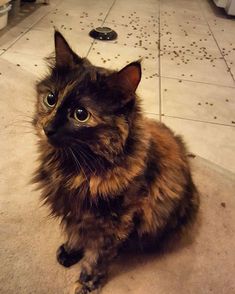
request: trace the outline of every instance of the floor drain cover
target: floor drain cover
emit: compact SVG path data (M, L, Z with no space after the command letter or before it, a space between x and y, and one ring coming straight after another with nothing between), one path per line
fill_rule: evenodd
M115 31L108 27L99 27L90 31L89 35L93 38L95 39L104 40L115 40L117 37L117 33Z

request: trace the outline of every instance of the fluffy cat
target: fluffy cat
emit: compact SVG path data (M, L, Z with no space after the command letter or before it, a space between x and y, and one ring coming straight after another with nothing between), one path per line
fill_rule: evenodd
M163 124L144 117L140 105L140 101L135 92L141 78L141 66L139 61L131 63L119 71L112 71L92 65L86 58L82 58L74 53L62 35L56 30L55 35L55 60L49 75L37 84L37 99L34 123L39 139L39 152L40 164L33 181L38 182L45 204L49 205L52 215L60 218L68 240L57 251L58 262L67 267L81 260L81 273L75 288L75 294L90 293L100 288L106 276L108 265L121 249L132 241L138 243L141 247L156 246L163 236L181 228L193 220L199 205L198 195L192 179L185 147L182 139Z

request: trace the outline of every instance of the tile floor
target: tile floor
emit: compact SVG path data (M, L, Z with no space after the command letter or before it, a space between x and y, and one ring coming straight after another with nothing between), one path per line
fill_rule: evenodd
M115 69L123 67L126 63L143 57L143 79L137 91L143 100L143 105L146 115L164 122L176 132L183 135L191 151L198 155L192 161L194 179L201 196L201 209L199 213L199 224L191 233L193 238L180 245L171 254L139 256L125 256L114 267L112 277L101 293L112 294L123 294L127 293L142 294L190 294L235 294L235 261L234 254L235 232L235 203L234 199L235 181L235 49L235 18L228 17L220 10L214 8L211 0L68 0L50 0L51 5L42 7L0 37L0 124L0 257L1 261L0 280L0 294L53 294L58 293L67 294L79 273L79 264L68 270L61 267L56 263L55 252L62 239L57 220L48 220L46 207L39 207L39 191L33 191L28 182L36 165L36 140L27 122L31 119L35 99L34 82L45 73L46 67L43 58L50 54L53 49L53 26L61 30L78 53L89 58L95 64ZM103 24L113 27L119 33L119 39L111 42L95 42L87 35L91 28Z
M192 152L201 156L230 171L235 172L235 160L233 155L235 147L235 20L213 6L210 0L162 0L130 1L120 0L112 1L93 0L83 1L75 0L61 1L51 0L51 6L43 6L16 27L12 28L0 38L0 59L5 60L34 75L35 79L43 75L46 69L43 59L53 51L53 31L54 27L58 28L68 39L74 49L82 56L87 56L94 64L116 69L120 68L130 61L143 58L143 77L137 93L143 98L143 106L147 115L161 120L183 135ZM112 26L120 36L117 40L109 42L93 41L88 35L90 29L100 25Z

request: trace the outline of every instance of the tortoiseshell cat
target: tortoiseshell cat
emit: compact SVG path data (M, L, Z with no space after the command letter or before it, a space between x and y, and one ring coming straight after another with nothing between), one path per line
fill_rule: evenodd
M81 58L73 52L62 35L56 30L55 35L55 63L49 75L37 85L38 98L36 108L34 123L39 139L40 165L33 180L40 183L43 199L50 207L52 215L61 218L67 237L66 243L60 246L57 253L59 263L68 267L82 259L81 273L75 289L76 294L90 293L101 287L107 272L108 265L122 247L135 239L144 247L156 244L165 233L169 233L189 223L197 211L199 200L191 175L185 147L180 137L176 136L164 124L145 118L142 113L139 98L134 94L141 78L141 66L139 62L133 62L117 72L94 66L85 58Z

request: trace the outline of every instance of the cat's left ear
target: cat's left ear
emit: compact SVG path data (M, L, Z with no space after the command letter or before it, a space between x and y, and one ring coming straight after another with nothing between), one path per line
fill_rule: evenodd
M60 32L56 30L54 34L55 46L55 51L56 67L61 68L73 68L76 64L81 63L82 59L75 53L73 51L69 45L68 43Z
M127 92L131 93L135 93L141 79L141 65L140 61L136 61L131 63L126 66L121 70L117 73L119 83L124 87Z

